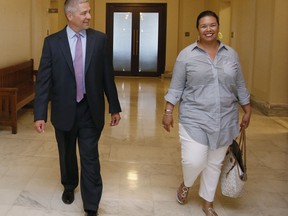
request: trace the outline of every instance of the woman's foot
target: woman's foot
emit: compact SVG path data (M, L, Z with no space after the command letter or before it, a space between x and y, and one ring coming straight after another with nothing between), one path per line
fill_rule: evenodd
M218 215L215 211L213 207L210 207L206 209L204 208L202 209L205 214L207 215L205 216L218 216Z
M176 199L178 202L178 203L182 205L186 203L187 202L187 198L189 190L189 187L186 187L184 184L184 182L182 182L177 191L176 195Z

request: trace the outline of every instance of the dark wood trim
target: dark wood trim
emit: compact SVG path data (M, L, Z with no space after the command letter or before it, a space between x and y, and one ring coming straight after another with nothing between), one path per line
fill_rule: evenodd
M114 21L113 12L134 12L132 23L134 29L139 24L139 20L135 19L135 13L144 12L159 12L159 27L158 42L159 40L158 47L157 72L138 72L139 62L139 56L133 56L131 61L133 62L131 66L131 72L115 71L115 74L121 76L147 76L151 77L160 76L165 72L166 54L166 34L167 12L167 3L106 3L106 32L110 41L109 41L113 50L113 19ZM132 41L131 54L134 45Z

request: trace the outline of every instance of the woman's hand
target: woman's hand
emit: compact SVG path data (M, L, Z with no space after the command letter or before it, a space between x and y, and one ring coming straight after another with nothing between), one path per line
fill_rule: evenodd
M162 124L164 128L167 132L170 132L170 127L174 128L173 127L173 115L172 113L166 114L168 113L164 113L163 116L162 120Z
M244 114L242 118L242 120L240 124L240 127L245 129L248 128L250 121L252 111L251 108L250 104L246 104L248 105L243 105L241 106L244 112Z
M162 125L167 132L170 132L170 127L174 128L173 127L173 113L174 105L167 101L166 104L166 108L165 108L162 120Z

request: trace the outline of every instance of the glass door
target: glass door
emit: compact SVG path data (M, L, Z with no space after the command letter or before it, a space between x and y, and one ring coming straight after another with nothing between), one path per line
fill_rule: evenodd
M153 72L157 71L158 60L158 47L159 29L157 25L155 25L155 23L159 23L159 13L149 12L140 12L140 14L139 39L137 34L138 30L136 30L136 41L139 40L139 44L136 44L136 47L139 47L139 52L136 48L137 54L138 56L139 54L139 65L138 69L141 74L142 71L149 72Z
M113 61L115 73L116 75L137 76L160 76L165 71L165 56L166 34L166 4L127 4L107 3L107 10L106 31L113 48Z
M116 71L120 71L124 72L131 71L131 65L132 55L131 51L132 47L132 36L131 38L132 30L132 13L130 12L116 12L112 15L114 15L113 20L113 58L114 70ZM133 32L133 36L135 37L135 32ZM135 50L135 47L132 48Z

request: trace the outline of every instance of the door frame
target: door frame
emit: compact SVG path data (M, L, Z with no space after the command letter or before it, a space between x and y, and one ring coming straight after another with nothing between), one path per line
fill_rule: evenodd
M137 10L138 11L142 9L145 10L142 12L158 12L159 14L158 52L157 59L157 72L141 72L137 71L139 67L139 57L133 55L133 48L135 48L135 43L132 42L131 47L131 72L124 71L126 72L120 71L115 71L115 76L147 76L151 77L160 76L165 72L166 48L166 33L167 11L167 3L106 3L106 33L109 39L109 42L113 53L113 22L114 18L113 13L116 12L131 12L126 9L130 9L132 12ZM138 51L139 49L139 43L136 43ZM134 26L135 28L134 20L132 20ZM133 40L133 35L131 35L132 40ZM135 40L139 40L139 38Z

